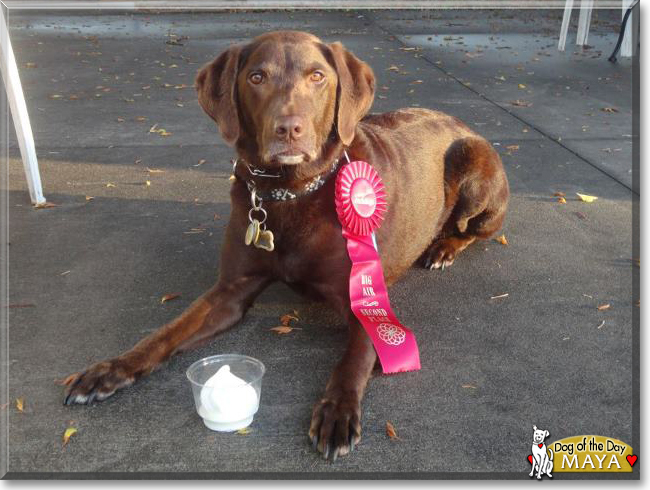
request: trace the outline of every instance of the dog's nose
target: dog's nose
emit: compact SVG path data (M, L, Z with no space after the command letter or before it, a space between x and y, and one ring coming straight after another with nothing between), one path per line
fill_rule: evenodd
M276 136L281 139L299 139L303 133L303 122L301 116L285 116L277 119L275 129Z

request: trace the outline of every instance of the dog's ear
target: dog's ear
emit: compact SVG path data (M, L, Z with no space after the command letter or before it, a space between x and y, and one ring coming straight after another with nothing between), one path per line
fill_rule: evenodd
M331 52L335 68L338 75L336 124L340 139L345 145L349 145L354 138L356 124L367 114L373 102L375 89L375 79L374 74L370 66L345 49L341 43L337 42L328 45Z
M230 145L235 144L240 132L240 125L235 96L236 79L239 57L241 50L241 46L233 46L212 61L203 66L197 75L195 83L198 94L199 103L205 112L216 122L225 141Z
M546 430L545 433L545 438L549 436L550 434L548 430Z
M533 425L533 430L536 431L537 429L536 425Z

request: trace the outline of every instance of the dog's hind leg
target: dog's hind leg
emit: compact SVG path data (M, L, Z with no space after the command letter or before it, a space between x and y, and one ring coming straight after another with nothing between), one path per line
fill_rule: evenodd
M445 154L445 221L439 234L422 256L422 262L425 268L436 269L451 265L458 254L477 239L487 239L502 227L509 196L508 182L499 156L487 141L477 138L467 138L456 141Z

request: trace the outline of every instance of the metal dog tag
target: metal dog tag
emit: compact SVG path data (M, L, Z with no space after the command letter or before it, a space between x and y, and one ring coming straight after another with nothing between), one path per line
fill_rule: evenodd
M260 234L260 222L254 218L249 225L246 231L244 243L248 246L252 244L257 242Z
M274 237L273 233L269 230L263 230L259 232L257 239L254 242L254 246L256 247L270 252L274 250Z

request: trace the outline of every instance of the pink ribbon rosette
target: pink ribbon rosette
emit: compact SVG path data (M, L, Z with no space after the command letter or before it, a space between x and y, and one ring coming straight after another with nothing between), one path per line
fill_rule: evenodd
M420 369L419 353L415 337L411 330L401 324L391 309L374 232L382 223L387 207L386 196L381 178L369 163L362 161L353 161L342 167L337 175L335 199L337 214L342 227L342 234L346 240L348 253L352 263L349 285L349 291L352 310L372 340L385 374L416 370Z

